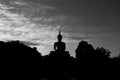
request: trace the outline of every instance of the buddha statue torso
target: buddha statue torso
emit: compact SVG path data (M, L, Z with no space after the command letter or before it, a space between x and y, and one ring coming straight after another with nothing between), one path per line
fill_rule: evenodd
M54 45L55 52L56 51L65 51L66 47L64 42L56 42Z

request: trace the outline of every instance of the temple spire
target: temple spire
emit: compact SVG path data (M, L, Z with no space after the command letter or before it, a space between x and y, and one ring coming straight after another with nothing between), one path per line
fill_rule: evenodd
M59 30L59 35L61 35L61 30Z
M59 42L63 41L62 40L61 30L59 30L59 34L58 37L57 37Z

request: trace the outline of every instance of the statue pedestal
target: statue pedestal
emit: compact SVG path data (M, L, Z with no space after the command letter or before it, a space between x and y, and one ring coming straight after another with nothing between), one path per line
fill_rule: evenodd
M61 63L64 64L64 63L67 64L65 63L70 61L70 55L68 51L59 52L57 51L51 51L49 55L49 58L51 62L59 64Z
M50 56L57 57L62 57L60 58L65 57L70 57L70 55L68 51L50 51Z

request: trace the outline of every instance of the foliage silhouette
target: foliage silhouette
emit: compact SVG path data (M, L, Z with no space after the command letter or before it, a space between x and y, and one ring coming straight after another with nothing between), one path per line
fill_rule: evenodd
M77 49L76 50L76 57L78 61L81 61L85 63L88 62L89 64L89 62L93 63L98 62L103 62L101 61L105 62L105 60L108 60L110 56L110 52L111 53L109 50L102 48L97 47L97 49L94 49L92 45L90 43L89 45L87 41L81 41L79 44Z
M18 41L12 41L14 42L10 42L4 43L6 42L0 42L0 48L2 63L1 63L3 71L0 71L4 74L7 74L3 76L11 78L9 77L13 78L12 79L16 77L18 78L22 78L24 77L29 78L33 78L33 76L37 78L37 77L41 77L36 73L39 73L40 63L39 65L40 61L41 63L42 57L39 52L36 51L36 48L31 48L25 45Z
M25 45L22 42L18 41L4 42L0 42L1 61L1 70L4 70L2 71L1 72L3 77L11 79L24 79L34 79L34 80L46 78L46 79L59 80L69 80L72 78L78 79L78 80L82 78L87 79L88 77L92 79L96 76L100 78L104 78L103 77L107 79L111 76L116 76L118 75L117 72L120 72L120 54L119 57L111 58L109 57L111 52L109 50L102 48L104 47L100 48L99 47L95 49L93 46L86 41L81 41L78 46L75 52L76 52L76 58L75 58L71 56L70 55L68 51L66 51L66 46L64 42L62 42L62 36L60 31L58 37L58 42L55 42L54 46L55 50L50 52L50 54L45 56L41 56L41 53L38 52L36 48L37 47L32 48ZM114 71L114 75L112 74Z
M92 60L92 55L93 55L95 50L94 49L92 45L91 44L87 44L89 43L85 41L81 41L78 46L78 47L75 52L76 52L76 57L79 61L83 61L87 62L87 59L91 58Z

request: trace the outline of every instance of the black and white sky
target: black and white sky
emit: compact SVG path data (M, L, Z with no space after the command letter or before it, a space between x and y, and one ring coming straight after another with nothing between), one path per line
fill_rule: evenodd
M120 51L120 35L119 37L120 31L120 1L118 0L0 0L0 40L4 41L13 40L20 40L30 46L36 46L40 52L44 55L48 53L49 53L49 51L53 49L53 45L56 40L58 40L56 38L59 29L62 30L62 35L63 33L64 39L62 39L66 42L67 46L67 50L69 50L72 56L73 54L74 56L74 51L81 40L85 40L92 44L95 48L98 46L103 47L110 50L112 53L111 57L112 56L117 56Z

